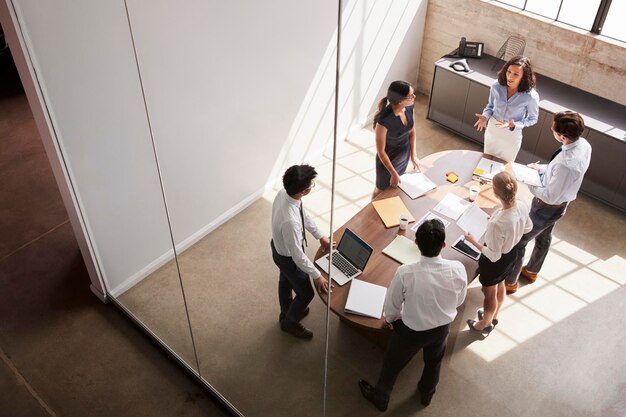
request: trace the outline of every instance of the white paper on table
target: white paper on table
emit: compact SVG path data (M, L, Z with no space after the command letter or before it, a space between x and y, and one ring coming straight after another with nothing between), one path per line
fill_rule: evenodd
M352 279L344 310L346 312L361 315L378 319L382 318L383 307L387 289L385 287L356 279Z
M456 221L463 212L472 204L468 201L452 193L448 193L437 205L433 210L450 218Z
M512 167L515 174L517 180L526 184L541 187L544 185L541 182L540 176L538 171L525 165L519 164L514 162Z
M458 220L457 224L463 231L471 233L477 241L485 234L487 224L489 219L489 215L481 209L472 203L469 208L464 212Z
M504 166L502 163L484 158L482 158L479 162L474 171L474 174L487 179L492 180L495 175L500 172L504 170Z
M428 220L435 219L439 219L443 223L446 228L450 225L449 221L429 211L423 217L416 221L412 227L411 226L411 230L415 232L420 225L424 222Z
M412 172L410 173L405 173L400 177L401 181L399 186L412 200L437 187L431 180L421 172Z

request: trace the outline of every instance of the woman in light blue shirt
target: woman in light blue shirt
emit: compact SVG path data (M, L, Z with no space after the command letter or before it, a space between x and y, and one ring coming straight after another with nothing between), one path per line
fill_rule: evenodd
M498 80L491 86L488 104L481 114L476 114L478 120L474 125L479 132L485 129L484 146L484 152L502 159L508 162L514 161L521 146L523 128L536 124L538 120L539 97L535 89L536 79L529 60L525 57L517 56L508 61L498 73Z

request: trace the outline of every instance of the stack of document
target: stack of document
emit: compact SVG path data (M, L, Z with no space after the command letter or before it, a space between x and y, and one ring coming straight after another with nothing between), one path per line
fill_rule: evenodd
M470 202L452 193L448 193L437 205L433 210L456 221L471 204Z
M543 186L539 174L537 170L521 164L513 163L513 170L515 174L517 180L526 184L541 187Z
M484 158L481 159L476 167L473 172L473 174L481 179L488 181L492 181L494 176L498 173L504 170L504 166L502 163Z
M357 279L352 279L344 311L350 313L361 315L378 319L382 318L383 307L387 289L382 286L370 283Z
M447 229L451 222L429 211L421 218L415 222L411 229L412 231L416 232L420 225L426 221L429 220L433 219L437 219L441 221Z
M401 181L399 186L412 200L437 187L432 181L421 172L412 172L410 173L405 173L400 177Z
M457 224L463 231L471 233L477 241L485 234L487 224L489 219L489 215L481 209L475 205L471 204L469 208L463 213L457 222Z

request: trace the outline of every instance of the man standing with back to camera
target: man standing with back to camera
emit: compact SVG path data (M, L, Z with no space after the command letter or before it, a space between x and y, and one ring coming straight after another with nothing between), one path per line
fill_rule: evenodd
M551 129L554 137L561 145L555 152L547 165L530 164L529 166L539 171L543 186L527 186L534 196L529 214L533 224L533 229L525 234L513 250L517 251L515 264L511 273L505 280L506 291L510 294L516 292L518 288L518 281L520 274L530 282L535 282L547 255L550 247L553 229L557 221L564 215L569 203L575 199L590 163L592 149L588 141L581 137L585 127L583 119L578 113L570 111L563 111L554 115ZM526 266L522 267L526 246L534 238L535 245L531 256Z
M309 339L313 338L313 333L299 322L309 311L308 305L314 297L314 292L309 278L313 279L318 291L326 293L329 291L329 281L322 276L313 263L304 252L306 241L305 229L309 231L315 238L319 240L323 251L328 251L331 239L322 235L315 223L304 210L302 204L302 198L310 193L315 184L314 179L318 174L312 166L304 164L293 166L287 169L283 177L283 184L284 188L280 190L274 200L272 210L272 238L271 245L273 261L280 269L278 291L280 309L279 322L282 330L298 338ZM297 295L292 299L292 290Z
M440 253L445 245L445 227L439 219L432 219L424 222L415 233L415 241L421 253L420 260L413 264L402 265L397 270L388 289L384 304L385 319L384 326L393 330L385 355L377 384L373 386L365 380L359 380L358 384L363 396L381 411L385 411L397 377L401 371L421 349L423 349L424 367L421 378L417 386L421 404L428 407L435 392L446 347L450 324L456 316L458 307L465 299L467 288L467 277L465 269L460 261L442 259Z

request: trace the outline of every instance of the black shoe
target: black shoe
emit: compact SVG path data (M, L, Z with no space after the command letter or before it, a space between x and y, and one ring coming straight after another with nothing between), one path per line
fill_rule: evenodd
M364 397L370 402L379 410L383 412L387 410L389 400L389 396L384 394L380 392L373 386L364 380L359 380L358 383L361 392Z
M433 395L428 395L421 392L420 393L420 402L424 407L428 407L430 405Z
M313 335L312 331L306 328L299 323L289 323L284 320L281 323L281 330L287 333L289 333L298 338L305 339L312 339Z
M478 311L477 309L477 315L479 320L482 320L484 316L484 311L483 309L479 309ZM494 328L496 327L499 322L497 319L492 319L492 324Z
M308 315L310 311L309 307L306 307L301 316L300 319L302 319ZM286 315L285 313L281 312L279 315L279 323L282 323Z
M484 328L479 330L480 329L475 328L476 321L472 319L470 319L466 321L471 330L476 331L474 332L479 332L485 337L487 337L493 329L493 324Z

